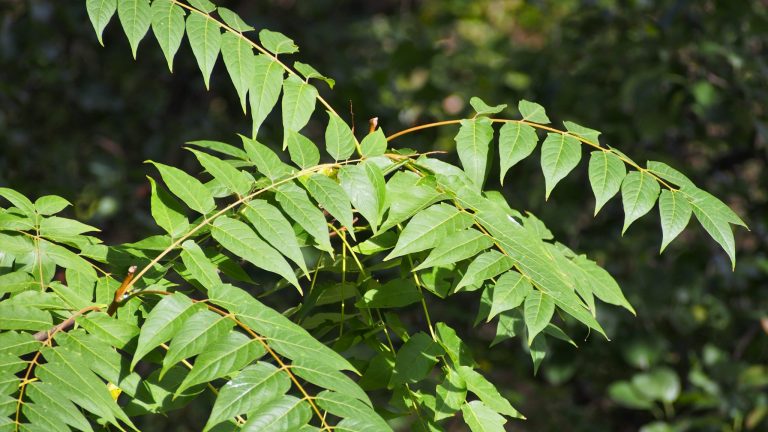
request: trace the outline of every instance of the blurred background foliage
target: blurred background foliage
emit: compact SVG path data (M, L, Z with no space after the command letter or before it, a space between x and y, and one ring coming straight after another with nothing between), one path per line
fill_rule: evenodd
M685 172L698 184L728 202L750 224L751 232L737 232L739 261L733 273L725 255L694 222L662 256L658 254L660 235L655 218L645 218L621 237L621 203L614 199L595 219L585 163L560 185L546 204L537 156L515 167L503 191L514 207L536 213L563 243L598 260L616 277L639 313L637 318L615 308L605 308L598 314L613 342L606 342L575 327L570 331L580 348L554 343L536 377L526 349L514 338L487 349L495 334L494 325L473 326L474 311L468 311L461 298L433 304L434 316L457 327L494 380L530 420L509 424L514 431L723 431L768 430L768 196L768 0L507 0L247 1L221 1L257 27L280 31L295 39L301 49L299 57L338 82L329 100L364 132L371 116L389 133L420 123L468 115L468 98L476 94L494 105L526 98L544 104L553 120L572 120L603 132L602 140L637 159L663 160ZM82 2L0 0L0 185L13 187L31 196L56 193L76 203L73 216L102 228L107 243L136 240L151 233L146 158L196 170L182 143L195 139L235 140L235 132L249 133L250 126L223 74L223 64L218 63L210 91L206 91L186 42L171 74L153 40L145 39L135 62L115 19L105 31L105 50L96 41ZM396 147L451 150L456 129L434 129L393 141ZM147 430L198 430L198 414L187 413L146 423ZM260 136L268 143L280 142L267 125ZM323 123L309 125L308 135L321 138Z

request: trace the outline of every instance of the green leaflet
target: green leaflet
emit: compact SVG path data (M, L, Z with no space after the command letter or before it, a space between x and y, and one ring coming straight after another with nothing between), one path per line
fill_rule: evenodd
M165 56L170 71L173 72L173 60L179 48L185 32L185 22L184 17L185 13L183 9L169 0L154 0L151 6L151 11L152 15L151 24L153 32Z
M217 10L218 13L224 23L238 32L241 33L254 30L254 28L243 21L241 17L231 10L220 6Z
M35 210L39 215L52 215L58 213L72 204L64 198L54 195L46 195L37 199L34 204Z
M477 284L507 271L512 267L513 261L507 256L496 250L491 250L480 255L471 262L464 275L456 287L457 291L464 287Z
M652 209L660 192L660 186L650 175L637 171L633 171L626 176L621 186L623 206L625 214L624 223L622 230L622 236L628 227L636 220Z
M240 135L249 160L255 164L258 171L274 182L276 180L282 177L290 175L293 171L292 168L281 161L277 154L268 147L255 140Z
M188 149L194 153L200 164L204 167L206 171L219 181L230 191L240 196L246 196L251 188L251 178L245 173L237 169L230 164L218 158L203 152L192 149Z
M38 331L47 330L51 328L53 324L50 312L27 306L17 306L4 302L0 304L0 330L29 330Z
M312 416L311 408L307 402L290 395L284 395L279 398L271 401L262 406L249 414L248 420L243 426L241 430L245 432L270 432L293 431L308 423Z
M493 242L490 237L479 231L472 228L469 228L438 240L436 247L430 253L424 261L414 268L415 271L427 268L448 265L474 256L478 253L492 246Z
M468 390L473 393L489 408L500 414L506 415L515 418L526 418L514 408L510 404L487 379L470 367L466 366L459 366L456 370L460 376L464 379Z
M545 109L539 104L525 100L521 100L518 104L518 109L522 116L524 121L528 121L537 123L546 124L550 123L550 121L546 114Z
M739 225L746 227L745 223L729 208L719 200L710 194L702 190L695 187L685 187L681 191L689 202L696 217L704 228L710 235L727 253L732 263L732 268L735 268L735 246L733 233L729 224Z
M405 227L401 233L393 251L383 259L387 260L408 254L418 252L435 247L439 241L456 232L467 228L472 225L473 219L468 213L459 211L453 206L441 203L420 212L413 217Z
M381 221L386 197L386 183L381 169L369 160L356 165L346 165L341 167L338 172L339 183L355 208L369 223L374 234L378 232L377 228Z
M229 419L258 409L264 405L284 395L291 388L291 382L287 375L273 365L263 362L258 362L240 371L234 378L221 388L204 429L206 431L218 424Z
M428 206L447 197L436 189L434 185L422 179L415 173L404 171L399 171L390 178L386 185L386 193L389 203L389 213L388 217L379 230L385 231L392 227L409 218ZM392 198L397 196L397 200Z
M89 332L88 333L109 344L117 348L123 348L136 336L140 333L138 326L128 322L111 317L105 313L99 312L95 312L78 318L76 322Z
M490 310L487 321L489 321L498 314L515 308L521 305L526 298L532 291L533 287L528 279L519 273L514 271L509 271L499 277L491 292L491 297L492 301Z
M304 169L309 168L318 164L320 160L320 154L316 145L309 139L297 132L290 130L286 130L287 138L287 145L290 155L292 161L301 168Z
M513 166L530 155L535 148L538 141L538 137L534 128L528 125L516 122L507 122L501 127L499 137L500 177L500 182L503 186L505 176L508 170Z
M681 187L695 187L694 183L686 176L677 170L664 163L655 161L647 161L647 167L650 172L662 178L663 179Z
M575 283L568 275L564 273L553 263L548 251L543 248L544 243L532 236L530 232L509 220L506 214L489 207L477 212L475 217L495 238L520 270L522 274L527 275L538 289L553 297L557 306L581 322L603 334L602 328L589 312L584 304L574 292Z
M437 386L436 391L435 421L439 421L446 418L452 417L454 413L461 409L461 405L465 402L467 392L466 385L462 377L451 368L447 368L445 377L442 383Z
M259 32L259 39L264 48L276 55L283 54L291 54L299 51L299 48L295 44L293 40L278 32L277 32L264 29Z
M564 121L563 123L567 130L571 133L579 136L583 138L593 144L599 145L599 135L602 135L599 131L582 126L573 122L568 121Z
M195 8L201 11L206 13L210 13L216 10L216 5L208 0L188 0L189 3Z
M131 370L145 356L156 347L172 338L181 328L185 320L200 308L185 295L178 293L174 293L163 298L150 312L142 326L138 341L131 364Z
M325 133L326 150L331 157L336 161L348 159L353 153L355 149L355 139L348 124L341 119L337 114L328 111L329 121Z
M302 293L301 287L293 270L280 253L266 243L245 223L225 216L221 216L215 220L212 226L212 235L222 246L234 254L248 261L257 267L280 275L293 285Z
M298 377L322 388L338 392L353 397L371 407L372 403L366 393L360 387L360 386L344 374L334 369L320 365L310 359L300 358L294 361L291 365L291 371Z
M250 86L254 79L255 67L255 58L251 47L247 40L240 36L226 31L221 38L221 53L228 73L239 97L242 110L246 113L246 97ZM220 13L223 8L219 8Z
M163 360L162 368L160 372L160 380L170 368L182 360L198 355L206 349L209 344L227 335L229 331L233 326L234 322L226 317L221 316L213 312L204 309L197 312L185 320L181 328L172 339L167 352Z
M452 362L456 366L461 365L472 366L475 364L468 346L459 338L455 330L444 323L440 322L435 325L437 343L441 345Z
M411 279L406 280L396 279L381 285L377 285L369 289L365 293L362 299L356 305L361 308L397 308L406 306L418 302L422 297L417 287Z
M276 104L283 85L283 81L284 71L280 65L265 55L256 55L254 61L254 70L252 80L249 87L249 98L253 125L252 128L252 137L255 139L262 124L268 115L273 109Z
M624 307L633 314L637 314L623 294L618 284L608 272L593 261L589 260L583 256L578 256L572 260L574 264L582 270L587 277L587 281L592 292L596 296L603 301L607 303Z
M592 152L590 158L588 172L590 184L596 199L595 210L594 214L596 215L606 202L618 192L626 175L626 169L623 162L614 154L610 152L597 150Z
M491 409L482 402L477 400L473 400L462 404L461 409L464 420L470 428L471 432L505 432L504 425L507 421L495 411Z
M230 144L216 141L204 140L198 140L196 141L190 141L185 144L187 144L215 151L238 159L245 160L247 159L247 155L245 151Z
M336 81L323 75L312 66L298 61L293 64L294 69L302 76L308 81L310 79L318 79L324 81L332 90Z
M2 197L9 201L11 204L20 210L27 215L33 215L35 212L35 206L30 200L20 193L10 188L0 187L0 197Z
M196 358L192 370L186 375L176 391L176 395L182 394L188 388L223 377L240 370L254 360L263 356L267 352L260 342L252 339L240 332L232 331L225 337L211 344Z
M0 276L0 294L8 293L12 294L16 292L28 290L37 285L40 284L28 273L20 271L15 272L9 273Z
M104 29L111 19L117 8L117 0L87 0L86 5L87 11L100 45L104 46L102 38Z
M556 184L561 180L577 166L581 158L581 143L575 138L566 134L554 133L548 133L546 138L541 147L541 167L545 178L546 190L546 199L548 199Z
M27 396L36 404L45 408L43 409L44 415L41 417L47 417L59 422L64 423L82 431L93 431L92 427L85 417L58 387L52 384L35 382L29 385L26 389Z
M481 98L477 97L471 97L470 100L470 104L476 112L476 116L480 116L492 114L496 114L504 110L507 106L506 104L502 104L494 106L490 106L484 102Z
M205 186L197 179L177 168L152 161L148 161L157 168L170 191L183 201L189 208L205 215L215 209L215 203L211 194Z
M0 333L0 344L3 348L3 354L12 357L21 356L36 351L41 348L41 343L35 340L32 334L25 332L8 331Z
M330 252L333 251L330 240L327 224L322 212L312 203L304 190L292 182L280 185L275 189L276 193L276 199L286 213L312 236L320 249Z
M346 370L355 371L354 367L340 355L313 337L304 329L291 321L280 313L266 306L241 289L227 284L223 284L209 291L211 301L236 314L238 318L257 333L269 339L270 346L279 353L289 358L294 359L302 358L311 360L337 370Z
M380 127L373 132L369 133L361 142L361 148L362 156L368 158L382 155L386 152L387 146L387 139Z
M419 332L410 337L406 343L398 350L396 357L395 364L389 384L388 388L392 389L398 386L409 383L415 383L427 376L437 362L437 357L444 352L441 346L425 333Z
M347 394L340 393L326 390L316 395L315 400L319 407L331 413L344 419L337 425L336 430L344 430L346 424L355 424L353 430L376 432L392 432L391 427L369 406Z
M338 183L327 176L319 173L316 173L302 179L305 187L310 194L317 202L325 210L345 227L353 239L355 238L352 210L349 199L344 190Z
M525 299L524 308L524 317L526 325L528 329L528 342L529 346L535 338L549 323L555 311L555 303L551 297L537 290L532 290Z
M209 89L210 76L216 61L218 57L221 46L221 33L218 25L213 21L197 13L190 13L186 21L186 27L188 39L194 55L203 76L206 89Z
M531 357L533 363L534 369L534 376L537 372L539 367L543 361L546 355L548 348L546 341L546 339L542 337L534 340L529 347L529 353Z
M282 115L283 125L284 129L289 129L298 132L307 124L315 108L315 105L318 94L317 89L312 85L302 80L295 76L290 75L283 83Z
M245 203L243 214L262 237L276 249L285 256L297 264L308 278L308 272L304 258L290 223L280 211L266 201L262 200L253 200Z
M680 192L665 189L661 191L659 199L659 210L663 237L660 252L663 252L667 245L683 231L690 219L692 211L692 207Z
M192 240L187 240L182 243L181 259L184 265L194 279L198 281L206 290L211 287L222 283L218 273L218 269L216 265L208 259L201 248Z
M489 144L493 137L493 130L491 121L488 118L482 117L469 120L462 120L460 130L454 139L456 143L456 148L463 167L465 171L474 184L476 191L480 191L483 187L487 173L489 162Z
M133 58L136 59L138 45L150 28L152 15L150 4L148 0L118 0L117 5L117 10L119 19L130 44L132 50Z

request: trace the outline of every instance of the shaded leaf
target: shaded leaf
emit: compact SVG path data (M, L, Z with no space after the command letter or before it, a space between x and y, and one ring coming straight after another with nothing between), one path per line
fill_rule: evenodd
M514 262L507 256L495 250L491 250L480 255L471 262L464 275L457 285L456 291L466 286L474 285L496 276L510 269Z
M504 425L506 421L503 417L493 410L488 407L480 401L475 400L462 404L461 408L464 420L470 428L471 432L501 432L505 431Z
M497 281L492 290L491 298L492 302L490 311L487 320L488 321L500 313L513 309L521 305L526 298L532 291L533 287L528 279L519 273L514 271L510 271L503 274Z
M555 311L555 303L551 297L537 290L532 290L525 299L524 308L524 317L526 325L528 329L528 340L530 345L535 338L549 323Z
M443 266L449 264L455 263L474 256L478 253L492 246L493 242L488 236L477 230L470 228L442 238L437 245L424 260L418 266L413 269L415 271L430 267Z
M245 203L243 213L260 235L278 251L298 265L307 276L308 274L306 264L291 224L279 210L264 200L252 200Z
M312 203L304 190L293 183L285 183L276 188L276 198L278 202L287 214L312 236L320 249L331 252L333 249L330 243L330 238L325 218L320 210Z

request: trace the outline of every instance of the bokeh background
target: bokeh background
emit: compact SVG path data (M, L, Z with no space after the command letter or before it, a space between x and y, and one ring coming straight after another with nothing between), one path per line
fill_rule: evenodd
M537 214L563 243L600 261L616 278L639 313L636 318L616 308L602 307L598 316L613 340L609 343L576 327L570 331L580 348L555 343L536 376L529 357L518 341L508 340L488 349L496 331L492 325L473 327L474 311L468 311L464 299L433 304L435 319L450 322L470 344L487 374L529 419L508 424L511 431L768 431L768 123L768 0L381 0L243 1L218 2L239 12L250 24L286 33L302 48L297 58L338 81L333 93L319 83L318 88L361 132L374 115L387 133L417 124L468 115L471 95L513 107L521 97L543 103L553 121L570 120L603 131L601 140L638 159L667 161L733 207L749 223L751 231L737 231L738 264L732 272L726 256L695 222L661 255L657 254L661 238L657 214L641 219L621 237L621 200L612 200L595 219L584 163L560 185L546 203L537 156L512 169L503 191L513 207ZM171 75L153 38L144 39L135 62L116 19L106 28L104 49L97 43L82 1L36 0L0 0L0 183L30 195L59 194L76 204L70 215L101 228L107 244L136 240L151 233L146 158L197 170L183 143L195 139L236 140L235 133L251 131L219 59L210 91L206 91L188 44L183 43ZM398 147L452 150L455 129L431 130L395 141ZM146 430L198 430L206 413L193 411L145 421ZM665 393L668 403L655 402L623 390L632 380ZM307 135L321 138L323 123L310 123ZM263 129L264 142L278 141L268 123Z

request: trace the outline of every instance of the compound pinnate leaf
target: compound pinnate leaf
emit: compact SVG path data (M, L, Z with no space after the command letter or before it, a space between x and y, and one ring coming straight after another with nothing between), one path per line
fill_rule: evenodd
M465 401L467 392L466 385L462 377L451 368L447 368L445 377L442 383L436 387L435 421L439 421L446 418L452 417L454 413L460 410L462 405Z
M339 116L332 112L328 112L329 120L325 133L326 150L336 161L348 159L354 151L355 147L355 139L348 124L342 120Z
M626 169L623 162L613 153L610 152L597 150L592 152L590 158L588 172L590 184L596 199L595 210L594 214L596 215L606 202L618 192L626 175Z
M156 0L151 4L152 19L151 24L153 32L165 56L170 71L173 72L173 60L179 48L184 35L185 29L184 10L170 0Z
M633 222L651 210L656 202L660 192L660 187L656 180L649 175L643 172L634 171L628 174L623 181L621 188L623 205L625 214L624 223L622 230L622 235Z
M499 137L500 177L500 182L503 185L505 175L509 169L523 159L529 156L535 148L538 142L538 137L534 128L528 125L516 122L508 122L501 127Z
M190 316L200 309L190 298L183 294L178 293L174 293L163 298L150 312L143 324L139 336L138 341L131 364L131 370L145 356L156 347L172 338L182 327L185 320Z
M492 301L490 310L487 321L489 321L498 314L515 308L521 305L528 295L532 292L533 288L529 280L518 272L510 271L500 276L493 287L491 297Z
M382 285L378 285L368 289L365 293L362 299L357 306L361 308L397 308L407 306L417 302L421 299L421 295L416 285L410 280L405 280L395 279Z
M241 107L244 113L246 112L246 97L254 78L256 63L255 57L251 47L247 40L239 36L226 31L221 38L221 52L227 71L239 97Z
M660 253L664 250L669 243L680 234L689 222L692 212L691 206L681 193L665 189L661 191L659 199L659 210L663 237L661 246Z
M523 118L523 120L537 123L546 124L550 123L550 121L546 114L544 107L537 103L532 102L525 100L521 100L518 104L518 108Z
M117 8L118 16L131 47L134 60L136 57L138 46L140 42L150 28L152 16L151 7L148 0L118 0Z
M245 203L243 211L244 215L260 235L278 251L298 265L306 275L309 275L304 258L290 223L280 211L280 210L263 200L253 200Z
M259 32L259 39L264 48L276 55L283 54L291 54L299 51L299 48L295 44L293 40L278 32L273 31L266 29L264 29Z
M446 204L437 204L416 214L408 223L403 230L394 249L385 259L386 260L432 248L436 246L442 239L456 232L467 228L472 225L473 219L469 214L458 210L453 206Z
M554 133L548 133L546 138L541 147L541 166L545 179L546 189L546 193L545 197L548 199L556 184L561 180L577 166L581 158L581 143L575 138L566 134Z
M282 255L265 242L245 223L235 219L222 216L215 220L212 226L212 236L227 250L251 263L257 267L280 275L297 288L301 294L302 291L294 271Z
M482 401L474 400L460 405L464 420L470 428L471 432L505 432L504 426L506 419L496 412L485 405Z
M525 299L524 308L524 317L526 325L528 329L528 340L530 345L535 338L549 323L555 311L555 303L551 297L537 290L532 290Z
M212 427L235 416L244 414L258 409L262 406L284 395L291 388L291 383L287 374L269 363L259 362L240 371L235 377L222 387L212 409L211 413L204 430L208 430Z
M493 130L491 121L488 118L482 117L469 120L462 120L460 130L454 139L456 143L456 148L463 167L470 179L474 182L475 188L478 191L482 189L487 173L489 154L489 145L493 137Z
M318 94L317 89L312 85L292 75L287 78L283 83L282 116L284 129L289 129L295 131L300 131L308 122L315 108L315 105Z
M117 8L117 0L87 0L86 5L87 11L100 45L104 46L102 38L104 29L111 19Z
M221 41L222 37L219 27L214 21L196 13L190 13L186 21L186 27L188 39L194 55L203 76L206 89L209 89L210 76L213 69L221 48Z
M262 124L268 115L273 109L276 104L283 86L284 71L280 64L265 55L257 55L254 60L254 70L252 79L249 89L249 98L253 125L252 128L252 136L255 139Z
M215 202L209 190L198 180L180 169L170 166L155 162L149 161L157 168L170 191L183 201L189 208L203 214L207 214L215 208Z

